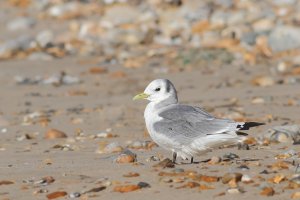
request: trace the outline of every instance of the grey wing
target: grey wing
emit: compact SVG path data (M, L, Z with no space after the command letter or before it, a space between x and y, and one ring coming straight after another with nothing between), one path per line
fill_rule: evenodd
M201 109L201 108L191 106L183 105L174 105L160 112L159 116L163 118L161 121L154 123L153 128L158 132L166 135L170 137L174 140L185 144L189 143L196 139L207 136L207 135L222 134L236 130L237 123L231 120L227 119L219 119L215 118Z

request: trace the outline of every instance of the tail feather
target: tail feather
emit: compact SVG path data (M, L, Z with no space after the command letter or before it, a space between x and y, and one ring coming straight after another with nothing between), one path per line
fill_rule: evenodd
M253 122L246 122L243 124L238 124L237 127L238 130L248 130L253 127L264 125L265 125L265 123Z

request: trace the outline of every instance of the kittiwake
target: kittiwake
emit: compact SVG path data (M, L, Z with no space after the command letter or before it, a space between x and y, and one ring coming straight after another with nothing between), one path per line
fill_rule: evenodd
M247 130L251 127L261 125L263 123L249 122L236 122L230 119L221 119L215 117L198 107L178 103L177 93L173 84L168 79L155 79L146 88L143 93L137 95L132 99L146 99L150 101L147 106L144 112L144 116L147 129L153 141L163 148L173 152L173 161L175 164L177 156L179 156L184 159L191 158L191 163L193 163L193 157L200 154L221 146L226 145L236 144L241 141L242 137L237 134L237 131L242 130Z

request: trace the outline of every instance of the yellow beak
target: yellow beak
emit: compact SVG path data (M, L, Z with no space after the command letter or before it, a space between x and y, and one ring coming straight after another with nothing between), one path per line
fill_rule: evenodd
M141 93L133 97L133 100L145 99L149 97L149 95L145 93Z

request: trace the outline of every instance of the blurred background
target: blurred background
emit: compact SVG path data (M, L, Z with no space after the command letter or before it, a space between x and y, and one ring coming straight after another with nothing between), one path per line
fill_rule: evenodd
M253 65L261 63L277 62L275 70L282 72L287 72L299 73L300 59L299 55L300 41L300 2L296 0L269 0L265 1L245 0L217 0L213 1L179 0L77 0L5 0L0 3L1 15L0 60L20 59L33 60L53 60L70 56L83 57L97 57L98 63L111 65L117 64L127 68L154 67L165 65L181 68L199 66L204 62L211 62L215 64L242 64Z
M142 176L132 180L133 184L144 181L152 187L125 197L132 199L148 199L165 195L166 199L174 198L174 194L182 199L192 199L198 194L203 198L218 197L224 199L232 199L227 193L228 185L219 183L214 190L200 192L178 189L181 182L170 179L165 180L151 167L161 159L171 157L169 153L154 144L145 129L143 113L146 101L133 102L131 97L143 91L152 79L167 78L173 82L178 92L180 102L202 107L215 116L228 118L240 121L255 121L267 124L250 130L247 151L234 148L220 149L197 158L197 162L219 156L221 162L224 152L238 154L226 164L209 164L208 160L198 165L180 165L171 172L183 172L181 168L221 177L226 172L240 171L254 177L254 185L245 186L245 199L251 199L259 194L273 196L278 199L289 199L300 185L298 176L296 186L292 185L294 190L288 190L286 181L299 171L299 144L300 129L300 0L110 0L0 0L0 154L4 156L0 163L0 177L9 181L1 182L0 194L5 199L31 199L35 197L45 197L50 191L65 190L62 196L69 194L72 198L79 195L97 197L124 199L124 196L112 192L115 185L130 182L124 174L128 172L139 172ZM114 162L114 155L126 148L130 149L137 155L138 163L121 165ZM280 176L267 194L260 191L279 170L284 170L286 176ZM104 184L107 189L102 192L95 187ZM250 158L249 169L246 162L240 162L245 158ZM241 193L235 189L232 193Z

